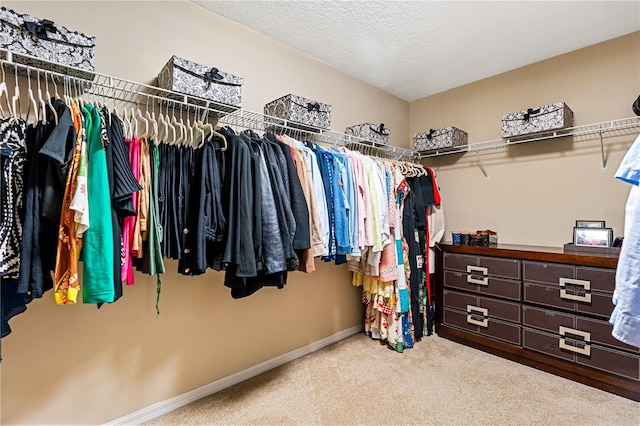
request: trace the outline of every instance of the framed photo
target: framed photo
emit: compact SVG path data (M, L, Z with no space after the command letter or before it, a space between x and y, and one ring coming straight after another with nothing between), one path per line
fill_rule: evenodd
M601 221L581 220L576 220L576 224L575 227L580 228L605 228L605 221Z
M576 227L574 227L573 243L577 246L606 247L611 247L613 233L611 228Z

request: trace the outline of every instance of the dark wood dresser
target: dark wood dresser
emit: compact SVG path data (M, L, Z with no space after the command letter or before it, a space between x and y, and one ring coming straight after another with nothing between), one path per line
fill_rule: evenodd
M613 309L612 298L615 282L616 257L604 257L588 255L564 254L562 248L504 245L480 247L438 244L435 286L436 308L436 332L439 336L640 402L640 349L624 344L611 336L612 325L607 322Z

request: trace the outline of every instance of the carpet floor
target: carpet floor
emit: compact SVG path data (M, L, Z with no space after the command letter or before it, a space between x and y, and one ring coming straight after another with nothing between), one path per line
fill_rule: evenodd
M609 425L640 425L640 403L624 398L434 336L423 339L412 349L397 353L363 335L359 334L152 420L147 425L380 425Z

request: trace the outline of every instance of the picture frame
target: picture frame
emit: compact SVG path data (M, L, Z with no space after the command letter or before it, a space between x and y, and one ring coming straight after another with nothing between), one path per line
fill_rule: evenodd
M575 227L580 228L606 228L605 221L583 220L576 220L576 222Z
M574 227L573 240L573 244L577 246L598 247L611 247L613 236L613 232L611 228L580 227Z

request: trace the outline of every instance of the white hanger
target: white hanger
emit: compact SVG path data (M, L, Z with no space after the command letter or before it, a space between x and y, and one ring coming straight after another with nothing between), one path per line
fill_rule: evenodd
M194 130L190 120L190 115L191 114L187 113L187 121L186 126L187 136L188 142L187 140L187 145L192 146L196 146L194 134Z
M49 92L49 86L48 82L47 73L45 73L45 87L46 91L47 105L53 113L56 126L58 123L58 117L57 112L53 106L51 100L51 96ZM55 90L56 92L56 96L57 94L57 86ZM51 77L53 81L53 76L51 76Z
M27 71L28 93L29 103L28 105L27 114L25 118L28 121L32 106L33 107L34 113L34 119L33 124L36 124L39 120L39 116L38 111L39 107L35 99L31 85L30 67L27 67Z
M144 116L141 111L138 104L137 104L137 108L135 112L136 114L136 134L140 137L147 137L149 133L149 122ZM138 120L141 120L144 125L144 132L141 134L138 133L137 128L138 124Z
M176 134L179 129L180 134L177 138L177 140L174 140L174 144L181 145L182 145L184 138L184 128L177 119L175 113L175 108L171 119L171 123L176 130Z
M145 114L148 121L151 127L151 132L149 135L154 141L156 145L159 143L158 138L158 123L155 116L155 104L153 104L153 109L151 114L149 111L149 105L148 103L149 99L147 98L146 112Z
M134 131L133 124L129 117L128 110L125 105L125 107L123 107L123 122L125 125L125 135L128 139L132 140Z
M41 89L40 70L38 70L37 73L37 83L38 99L40 106L40 121L44 123L45 121L46 123L46 104L43 98L42 90Z
M12 110L15 116L17 117L21 116L22 112L21 106L20 103L20 92L19 88L17 70L17 66L14 67L15 83L14 95L12 98Z
M4 61L0 63L2 75L2 82L0 82L0 112L3 117L13 117L13 112L11 106L9 102L9 97L4 67ZM2 98L4 98L8 113L7 115L2 107Z

